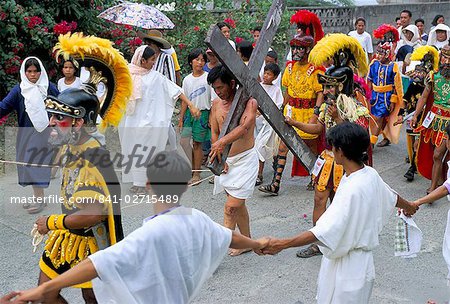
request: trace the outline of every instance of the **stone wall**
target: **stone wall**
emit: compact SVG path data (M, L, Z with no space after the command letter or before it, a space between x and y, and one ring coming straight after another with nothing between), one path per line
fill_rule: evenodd
M354 29L354 23L357 17L364 17L367 22L367 32L372 34L373 30L383 23L387 23L394 24L396 18L402 10L407 9L412 12L412 23L419 18L423 18L425 21L426 31L428 32L431 26L431 22L436 14L440 14L445 16L448 25L450 22L450 1L440 2L422 4L398 4L380 5L353 7L346 7L310 8L287 8L293 11L300 9L307 9L317 14L322 21L325 33L341 32L346 33Z

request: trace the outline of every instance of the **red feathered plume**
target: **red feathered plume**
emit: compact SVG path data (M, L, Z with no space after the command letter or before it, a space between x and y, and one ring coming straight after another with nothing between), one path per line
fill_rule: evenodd
M391 32L394 40L390 42L398 42L399 40L399 33L397 29L393 26L389 24L383 24L376 29L373 32L374 37L380 40L384 40L384 35L385 37L386 33Z
M302 25L306 28L305 35L313 36L316 43L325 36L324 34L320 20L316 14L307 10L298 10L295 14L291 16L290 23L292 24L296 23L297 26Z

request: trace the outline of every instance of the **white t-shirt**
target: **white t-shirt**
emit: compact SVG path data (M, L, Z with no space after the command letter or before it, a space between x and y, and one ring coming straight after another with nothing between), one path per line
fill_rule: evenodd
M361 34L360 34L355 30L348 33L348 35L352 37L357 39L363 48L366 53L366 58L368 59L367 53L368 54L373 54L373 48L372 39L370 34L366 32L364 32Z
M207 80L208 73L204 72L200 77L194 77L192 73L185 77L182 84L183 91L187 98L194 103L196 107L200 110L209 110L211 107L211 87L208 85Z
M57 84L59 92L62 92L67 89L71 88L76 89L80 88L81 84L82 84L80 78L78 77L75 78L75 81L68 85L64 82L65 78L64 77L60 79L59 79Z

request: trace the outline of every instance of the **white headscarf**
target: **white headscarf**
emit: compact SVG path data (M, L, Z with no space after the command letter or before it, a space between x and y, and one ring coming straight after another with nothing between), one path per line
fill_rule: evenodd
M127 115L132 115L135 109L136 101L137 100L142 98L142 86L141 88L142 80L142 76L149 73L151 70L146 69L141 66L141 62L143 54L145 50L148 46L146 45L142 45L136 49L131 61L132 62L128 65L131 75L133 88L131 96L129 101L127 104L127 112L126 110Z
M450 38L450 29L447 25L443 24L438 24L430 31L429 36L427 43L427 45L436 46L439 50L445 45L449 43L448 41ZM442 30L447 32L447 38L446 40L442 42L438 42L436 38L436 31L438 30Z
M420 37L418 27L415 25L411 24L406 27L402 29L402 37L404 45L408 45L414 48L414 47L420 43ZM413 33L413 38L412 36L411 40L407 40L405 35L403 33L404 30L407 30Z
M46 110L44 101L47 95L48 88L49 84L48 77L45 69L42 63L38 58L34 57L27 57L23 62L20 69L20 74L21 80L20 85L21 93L24 98L25 110L29 117L34 127L38 132L42 132L49 124L48 114ZM29 81L25 73L25 64L28 60L33 58L37 60L40 66L41 73L39 78L35 84Z

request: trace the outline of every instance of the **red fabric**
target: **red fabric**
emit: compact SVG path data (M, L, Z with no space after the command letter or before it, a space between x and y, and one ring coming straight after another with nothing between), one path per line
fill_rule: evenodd
M291 172L291 177L298 176L310 176L309 172L303 165L295 156L293 159L292 171ZM326 139L325 131L318 135L320 136L316 139L317 141L317 147L318 155L319 155L325 150L326 146Z
M376 29L373 32L374 37L380 40L382 40L387 32L392 32L394 36L394 42L398 42L399 40L399 33L397 29L393 26L389 24L383 24Z
M430 139L426 144L425 139L424 141L426 132L421 132L418 148L417 155L417 169L420 174L424 177L430 180L432 176L433 158L434 148ZM430 91L426 104L425 109L423 113L422 118L426 117L426 113L430 111L434 101L434 94Z

